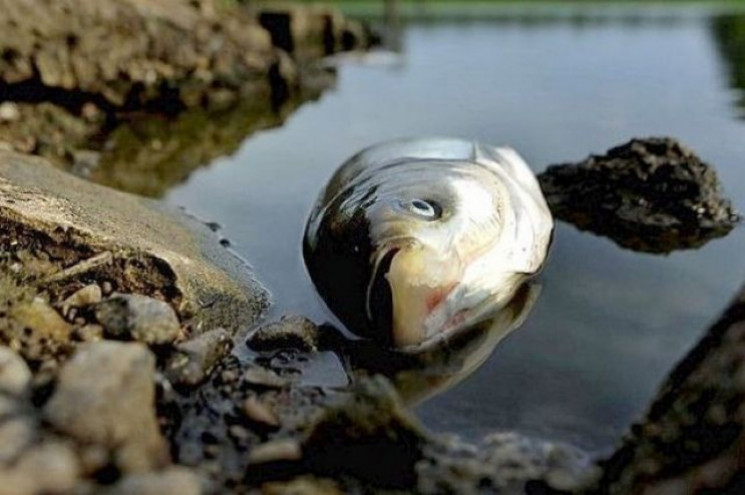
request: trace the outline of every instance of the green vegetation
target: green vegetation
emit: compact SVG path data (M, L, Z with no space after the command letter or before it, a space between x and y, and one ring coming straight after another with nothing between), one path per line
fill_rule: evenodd
M727 67L731 87L739 93L737 102L741 116L745 117L745 15L724 15L712 19L712 32L719 52Z

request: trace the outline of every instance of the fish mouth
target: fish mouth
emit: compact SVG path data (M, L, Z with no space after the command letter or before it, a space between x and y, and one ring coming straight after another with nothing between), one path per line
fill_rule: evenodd
M380 247L373 256L371 274L367 287L365 304L369 336L384 345L402 349L439 335L446 325L447 319L457 298L456 290L462 277L461 269L453 263L444 263L439 252L420 244L397 244Z
M377 338L387 345L393 344L392 330L393 326L393 295L387 276L394 258L401 248L392 247L381 251L375 262L367 289L366 300L366 310L368 322Z

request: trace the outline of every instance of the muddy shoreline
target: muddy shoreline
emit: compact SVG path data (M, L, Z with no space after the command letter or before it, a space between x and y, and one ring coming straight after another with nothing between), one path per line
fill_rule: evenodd
M368 48L376 39L367 27L328 9L287 6L258 9L229 2L112 0L79 2L35 0L22 3L0 0L3 56L0 65L0 476L0 493L403 493L673 493L688 486L734 493L742 486L742 359L743 293L672 373L648 411L609 460L594 459L573 446L525 437L516 432L496 432L475 445L424 428L407 408L399 374L370 366L383 350L349 345L337 332L296 315L265 324L247 338L269 305L269 295L247 265L226 249L215 228L143 196L157 197L197 168L231 152L252 132L277 125L298 106L334 84L334 72L318 65L319 58L339 51ZM551 167L540 178L556 217L601 235L622 235L613 239L624 247L657 253L697 246L734 228L738 217L722 194L713 168L673 139L636 140L582 162ZM348 363L350 355L360 369L333 383L306 379L314 362ZM387 363L410 379L440 355L414 360L389 355ZM665 202L652 201L662 190Z

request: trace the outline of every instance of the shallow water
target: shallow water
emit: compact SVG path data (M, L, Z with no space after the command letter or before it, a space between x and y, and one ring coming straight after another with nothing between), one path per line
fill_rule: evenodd
M315 295L301 262L300 245L304 221L316 195L335 168L352 153L374 142L409 135L450 135L515 146L538 172L549 164L582 159L590 152L601 152L634 136L667 135L679 138L716 167L728 193L742 212L745 208L745 122L736 104L743 91L730 87L743 62L721 58L729 39L714 25L732 17L700 7L676 7L639 10L594 8L592 16L584 20L558 6L553 13L506 9L490 21L468 22L445 18L408 24L402 33L403 54L390 65L341 64L336 87L316 103L304 106L281 128L254 135L235 154L193 174L186 183L169 192L167 200L222 224L237 251L249 259L275 297L275 314L301 313L320 323L331 318ZM483 367L457 387L417 408L426 425L474 438L496 429L509 429L569 441L589 449L606 450L641 412L670 367L689 349L745 279L743 227L697 250L658 256L624 251L609 241L559 223L550 259L542 276L543 292L526 324L503 341ZM530 22L532 15L541 16L542 22Z

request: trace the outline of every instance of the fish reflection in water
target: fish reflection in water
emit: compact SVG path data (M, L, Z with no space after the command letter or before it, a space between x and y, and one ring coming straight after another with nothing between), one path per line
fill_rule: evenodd
M503 339L522 325L531 311L541 291L541 285L532 281L521 286L509 302L490 317L465 331L457 333L450 338L422 346L415 352L406 352L382 346L371 340L349 340L337 333L334 345L343 362L348 374L354 380L380 373L389 378L406 405L414 406L436 395L446 391L471 375L484 363Z

